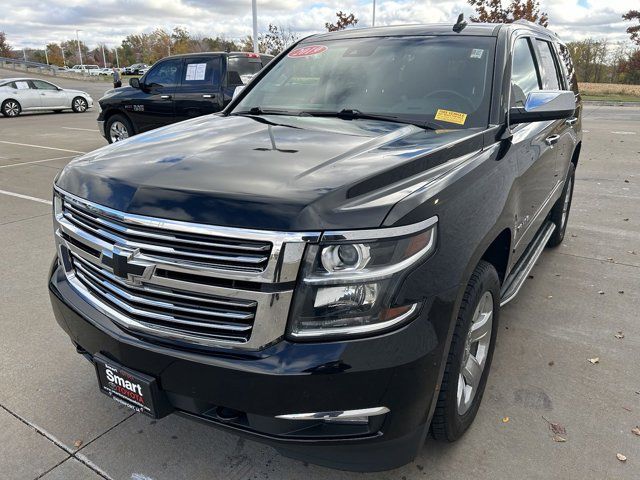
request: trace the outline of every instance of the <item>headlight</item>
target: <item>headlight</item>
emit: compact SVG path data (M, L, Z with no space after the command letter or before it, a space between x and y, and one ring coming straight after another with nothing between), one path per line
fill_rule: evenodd
M395 305L393 301L399 284L407 270L433 253L436 245L436 229L437 221L435 217L420 223L403 227L362 231L328 232L324 234L320 243L307 246L300 282L297 288L289 324L289 335L296 339L303 339L360 335L390 329L410 320L421 304Z

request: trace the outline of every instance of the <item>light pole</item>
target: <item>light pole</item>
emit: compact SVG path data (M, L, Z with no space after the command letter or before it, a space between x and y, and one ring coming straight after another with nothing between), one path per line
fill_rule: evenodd
M259 53L258 44L258 37L257 14L257 0L252 0L252 5L253 27L253 47L254 53Z
M45 49L44 47L46 62L48 66L49 64L47 49L47 46L45 43Z
M373 5L372 22L372 27L375 27L375 23L376 7L376 0L373 0Z
M66 67L66 62L65 55L64 51L63 42L61 42L60 47L62 55L63 61L63 66Z
M82 31L80 30L76 30L76 34L77 40L78 51L80 62L81 68L83 65L83 63L81 51L79 37L79 31Z
M23 50L23 56L25 64L26 64L27 60L26 51L24 47Z
M103 67L106 68L106 60L104 48L104 44L101 45L103 57Z
M117 68L120 69L119 59L118 54L118 49L116 46L115 51L117 66Z

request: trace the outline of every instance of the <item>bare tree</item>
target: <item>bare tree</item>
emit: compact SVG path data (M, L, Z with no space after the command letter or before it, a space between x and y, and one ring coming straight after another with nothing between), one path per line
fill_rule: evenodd
M468 0L468 3L475 8L477 15L470 19L475 22L496 23L511 23L520 19L524 19L541 25L545 27L548 26L548 15L540 10L539 0L510 0L505 7L502 0Z
M330 32L336 31L343 30L350 26L355 26L358 22L358 20L353 13L346 14L341 11L336 13L337 19L336 23L325 23L325 28Z

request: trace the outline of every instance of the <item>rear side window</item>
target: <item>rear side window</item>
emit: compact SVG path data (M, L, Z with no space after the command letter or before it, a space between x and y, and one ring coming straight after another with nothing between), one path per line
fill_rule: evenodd
M236 86L246 84L255 74L261 70L262 66L262 59L258 56L246 56L231 56L228 58L227 77L227 84L230 86Z
M520 38L516 40L513 53L511 83L511 106L524 107L527 95L531 92L540 89L537 69L530 43L527 38Z
M31 80L34 85L36 89L43 90L57 90L57 87L47 82L40 80Z
M539 50L542 69L541 75L544 90L559 90L562 88L559 80L559 76L554 58L554 55L551 43L541 40L537 40L537 44Z
M3 85L4 86L10 88L15 89L17 88L15 82L10 82Z
M182 59L170 59L156 65L145 75L144 80L145 85L156 87L171 87L180 83L179 75L182 62Z
M220 56L213 57L208 56L206 57L190 57L185 60L185 64L182 76L182 86L188 86L194 85L197 86L220 86Z

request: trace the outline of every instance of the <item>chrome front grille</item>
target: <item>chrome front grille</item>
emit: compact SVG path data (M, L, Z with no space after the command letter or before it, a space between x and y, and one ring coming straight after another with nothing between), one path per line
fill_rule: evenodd
M206 235L167 230L160 232L153 228L127 225L116 217L110 216L104 212L72 199L68 199L64 201L63 212L64 218L78 228L95 236L109 243L139 249L141 254L152 260L174 261L197 266L203 265L248 272L262 272L266 268L272 246L270 242L236 241L232 239L220 238Z
M303 233L260 231L188 223L129 214L91 203L57 189L54 199L56 238L59 256L69 282L83 299L105 314L120 327L140 335L201 345L249 349L259 349L282 337L285 331L293 287L306 242L318 241L317 233Z

